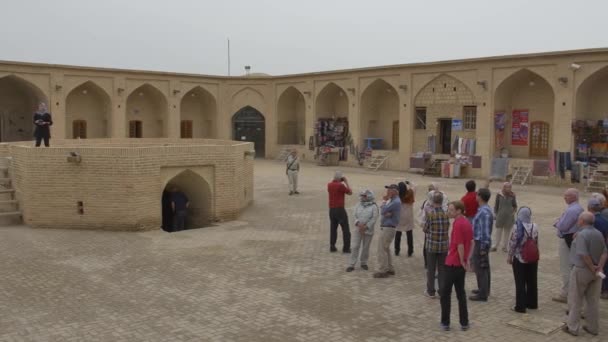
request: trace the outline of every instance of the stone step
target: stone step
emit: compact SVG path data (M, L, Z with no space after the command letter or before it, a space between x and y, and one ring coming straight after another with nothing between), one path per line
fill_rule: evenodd
M14 211L12 212L0 212L0 217L6 217L21 216L21 212L19 211Z
M0 177L0 183L6 183L11 182L11 178L4 177Z
M18 200L0 200L0 205L7 204L18 204Z
M13 193L16 191L13 189L0 189L0 194L7 193Z

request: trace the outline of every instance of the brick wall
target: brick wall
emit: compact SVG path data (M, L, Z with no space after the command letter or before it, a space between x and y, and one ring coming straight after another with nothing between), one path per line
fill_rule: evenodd
M123 230L146 230L159 229L161 222L161 196L165 185L172 180L161 177L161 169L172 168L174 174L179 174L183 170L190 170L201 177L210 186L211 220L231 220L237 217L241 209L247 206L253 200L253 161L244 153L253 149L253 143L239 143L228 141L190 139L186 140L172 139L106 139L100 140L55 140L52 148L34 148L28 143L10 144L9 153L13 158L12 167L13 181L22 210L25 224L36 227ZM77 152L82 158L80 163L67 162L69 152ZM84 213L78 214L78 201L83 201Z

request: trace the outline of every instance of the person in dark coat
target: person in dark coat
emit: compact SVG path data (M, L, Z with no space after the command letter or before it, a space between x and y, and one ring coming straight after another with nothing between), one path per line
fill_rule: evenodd
M50 138L50 126L53 124L51 115L48 111L45 103L41 102L38 107L38 110L34 114L33 118L33 122L35 126L34 135L36 142L35 146L39 147L43 139L46 147L50 146L49 142Z

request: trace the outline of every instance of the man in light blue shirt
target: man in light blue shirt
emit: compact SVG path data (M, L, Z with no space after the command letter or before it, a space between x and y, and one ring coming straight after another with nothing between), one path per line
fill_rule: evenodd
M571 266L569 258L570 252L570 248L573 238L574 233L578 230L577 222L580 214L584 212L584 210L579 203L579 190L571 188L564 191L564 199L567 205L566 209L554 225L557 230L557 234L559 238L559 247L558 247L560 263L560 271L562 278L562 287L560 293L551 299L555 301L565 303L567 302L568 289Z
M396 228L399 223L401 204L399 196L399 187L395 183L384 187L387 189L387 193L381 206L381 224L380 228L381 232L378 244L378 260L379 268L378 272L374 273L374 278L386 278L395 274L394 268L391 262L390 247L394 237L395 237Z
M490 293L491 283L491 275L489 255L494 218L492 210L488 204L492 193L486 188L480 188L477 193L477 198L479 206L478 211L473 220L473 244L471 256L471 264L476 275L478 288L473 291L473 296L469 297L470 300L486 302Z

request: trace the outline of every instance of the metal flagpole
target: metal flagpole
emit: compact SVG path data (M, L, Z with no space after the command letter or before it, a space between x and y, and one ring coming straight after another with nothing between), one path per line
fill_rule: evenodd
M228 43L227 47L228 53L228 75L229 77L231 72L230 67L230 41L228 38Z

